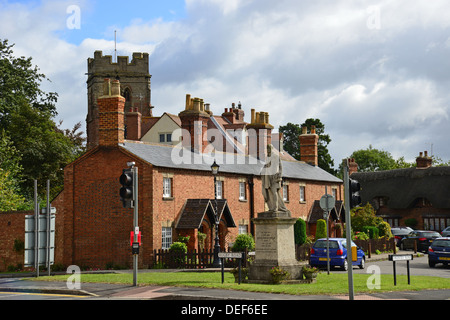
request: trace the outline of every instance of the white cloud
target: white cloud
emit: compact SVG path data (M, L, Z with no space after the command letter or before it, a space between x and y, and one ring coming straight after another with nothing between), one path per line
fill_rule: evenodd
M168 22L149 14L148 20L129 18L130 25L117 29L119 37L118 48L120 55L137 51L150 53L150 72L152 76L152 103L156 105L155 114L166 112L177 113L183 109L186 92L204 98L210 102L214 112L219 113L233 102L241 101L248 116L251 108L269 112L272 124L277 127L288 122L301 123L308 117L321 119L332 139L329 149L336 164L356 149L365 148L370 144L411 160L430 143L434 143L434 152L443 159L450 159L450 149L444 132L449 132L450 96L447 89L450 82L449 38L450 22L447 16L450 6L446 0L424 1L351 1L345 0L312 2L288 0L234 0L230 1L208 0L186 0L186 18ZM113 54L114 43L110 40L87 38L78 45L70 44L57 34L64 26L66 17L65 8L70 2L44 1L42 6L28 8L22 5L0 5L0 36L16 43L15 53L33 57L33 61L53 81L51 85L60 95L58 110L67 125L80 121L84 122L87 107L85 82L86 60L96 50L103 50L104 54ZM115 27L111 20L105 31Z

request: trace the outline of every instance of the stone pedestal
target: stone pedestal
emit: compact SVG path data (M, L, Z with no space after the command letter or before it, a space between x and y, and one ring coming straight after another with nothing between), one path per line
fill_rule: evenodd
M296 280L301 279L301 267L295 257L294 234L294 225L297 219L291 217L290 212L263 212L258 214L258 217L253 219L255 226L255 261L250 265L249 276L249 282L258 283L268 283L272 281L270 271L272 267L279 266L284 270L290 273L290 280Z

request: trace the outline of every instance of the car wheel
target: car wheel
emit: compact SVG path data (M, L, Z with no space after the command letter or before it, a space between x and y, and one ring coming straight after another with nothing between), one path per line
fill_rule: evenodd
M405 250L404 244L402 241L400 244L400 250Z
M429 266L429 267L434 268L435 267L435 263L431 261L428 262Z
M364 269L365 267L365 259L363 258L362 257L361 262L359 266L360 269Z
M342 270L345 271L349 270L348 269L348 263L346 258L344 261L343 267L342 265Z

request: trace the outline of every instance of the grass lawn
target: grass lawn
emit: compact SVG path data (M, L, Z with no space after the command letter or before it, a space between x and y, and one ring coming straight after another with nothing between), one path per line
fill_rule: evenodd
M234 283L234 278L232 274L227 272L225 274L225 283L221 283L221 272L150 272L150 273L138 273L138 285L152 285L198 287L238 290L257 292L280 293L298 295L325 295L348 294L348 278L347 273L332 273L329 275L325 272L318 274L316 283L308 284L279 284L275 285L263 284ZM369 290L366 283L371 274L353 274L354 282L354 293L368 293L392 291L424 290L431 289L450 289L450 279L437 277L419 276L411 276L411 285L407 285L407 276L397 275L397 286L393 286L393 275L381 275L381 288ZM81 282L132 284L133 280L132 274L81 274ZM62 276L40 277L36 281L67 281L68 275L60 275Z

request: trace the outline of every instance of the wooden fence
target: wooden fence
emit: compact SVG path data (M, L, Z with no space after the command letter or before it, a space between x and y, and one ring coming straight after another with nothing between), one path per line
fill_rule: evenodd
M153 267L170 268L193 269L212 268L214 259L214 253L213 249L200 251L194 250L189 250L185 253L171 252L167 249L161 249L157 250L155 249L153 253ZM224 259L224 267L228 267L232 268L238 265L237 259ZM246 264L246 258L243 259L243 266L247 265Z

